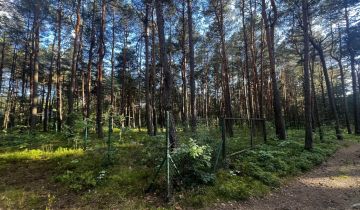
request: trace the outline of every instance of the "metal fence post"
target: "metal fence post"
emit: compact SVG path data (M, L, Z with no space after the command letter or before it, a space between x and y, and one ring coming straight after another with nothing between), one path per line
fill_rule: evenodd
M226 158L226 130L225 119L224 117L220 120L222 120L221 126L222 128L221 133L222 131L222 157L224 162Z
M254 129L253 131L254 126L253 123L254 125L254 120L252 119L250 119L250 145L252 149L253 147L253 137Z
M166 158L167 176L167 200L170 201L171 197L171 189L170 184L171 186L170 173L170 127L170 122L169 111L167 111L166 114L167 119L166 124L166 139L167 143L166 150Z
M109 116L108 127L108 142L107 140L108 148L108 159L109 163L111 161L110 158L111 146L111 142L112 126L112 114L111 112Z
M84 121L85 121L84 137L84 148L86 151L87 146L88 132L88 125L87 118L86 117Z

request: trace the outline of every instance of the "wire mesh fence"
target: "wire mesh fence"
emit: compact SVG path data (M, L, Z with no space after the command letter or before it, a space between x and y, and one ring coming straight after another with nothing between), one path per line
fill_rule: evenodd
M218 167L221 160L221 164L225 164L228 157L234 156L240 154L245 151L254 147L257 145L265 143L267 140L266 122L265 119L257 118L249 118L251 119L243 118L223 118L221 122L221 141L218 148L216 160L214 166L214 170Z

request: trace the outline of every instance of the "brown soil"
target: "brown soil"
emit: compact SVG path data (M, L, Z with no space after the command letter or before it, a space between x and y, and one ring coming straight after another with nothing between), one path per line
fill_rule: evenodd
M313 209L360 209L360 143L346 143L346 146L340 149L326 162L314 170L290 181L279 189L274 191L269 195L263 198L253 198L245 202L233 203L224 203L218 204L210 209L246 209L263 210L268 209L287 210L300 209L298 210Z

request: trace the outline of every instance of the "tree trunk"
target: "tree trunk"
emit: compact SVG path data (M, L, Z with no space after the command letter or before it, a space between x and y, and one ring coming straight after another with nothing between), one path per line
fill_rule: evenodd
M55 54L56 35L55 33L54 40L52 46L52 52L50 65L49 69L49 73L47 87L47 91L45 103L44 118L43 125L43 129L45 132L48 131L49 112L49 108L50 98L52 90L53 69L53 66Z
M95 45L95 28L96 22L95 24L96 18L96 1L94 1L93 4L93 8L91 32L89 54L87 66L87 70L86 89L85 93L86 97L86 118L90 118L91 91L92 75L93 50Z
M15 100L14 98L15 80L15 73L17 58L17 52L16 45L15 43L14 47L12 59L11 69L10 76L8 84L8 87L7 98L5 102L5 109L3 123L3 127L5 130L12 126L13 124L9 122L14 121L14 117L12 117L16 114L12 112L13 105Z
M166 110L169 114L170 122L169 128L169 132L171 148L175 148L177 146L177 142L175 134L175 125L172 111L172 88L174 87L173 76L171 71L169 67L167 55L167 48L165 40L164 24L163 11L163 4L161 0L155 0L156 13L157 19L158 32L160 49L160 64L163 70L164 74L164 97L165 112Z
M121 73L121 102L120 113L125 116L127 120L125 120L127 126L128 126L128 122L129 118L128 119L125 113L125 111L126 104L128 103L130 103L126 101L126 76L127 58L127 24L129 23L125 22L124 25L125 29L124 30L124 34L123 59L123 69ZM124 126L123 124L122 126Z
M355 52L351 45L350 41L348 39L347 44L347 50L349 54L350 58L351 68L352 86L353 92L353 113L355 129L355 134L360 134L360 118L359 113L360 115L359 108L359 104L357 86L356 74L355 65ZM350 27L348 11L347 4L345 10L346 27L346 31L348 38L350 35Z
M253 109L252 98L251 83L249 66L248 41L247 28L245 22L245 0L242 0L242 5L241 9L242 17L243 32L244 40L244 51L245 57L244 68L246 77L247 91L247 109L248 117L249 119L253 117Z
M219 0L218 4L219 8L218 7L219 11L215 11L216 18L217 20L220 38L222 65L221 64L222 78L223 95L224 103L224 108L223 117L229 118L233 118L232 117L231 98L229 84L229 73L227 56L225 42L224 16L223 13L224 11L223 0ZM227 133L231 136L233 136L232 121L233 120L226 120L226 125L225 125Z
M3 32L3 37L2 48L1 52L0 69L0 92L1 94L2 87L2 83L3 71L4 65L5 51L6 41L5 32Z
M327 90L330 105L335 121L335 127L337 138L337 139L342 140L343 138L341 133L339 120L334 97L332 86L329 77L323 50L321 44L316 43L311 36L309 39L311 43L318 53L319 55L323 70L323 72L325 79Z
M145 44L145 73L145 78L146 86L145 90L146 104L146 116L145 114L148 135L152 136L154 135L153 116L153 109L151 99L151 92L152 86L150 80L150 74L149 55L149 21L150 5L148 2L146 3L144 24Z
M77 95L76 88L76 70L77 72L76 66L78 53L79 39L79 35L81 20L81 16L80 12L81 6L81 0L77 0L77 7L76 11L77 19L74 33L75 35L73 46L72 64L71 65L70 91L68 93L68 117L67 124L72 127L74 126L74 119L71 115L73 114L74 108L74 94Z
M103 106L103 83L102 85L103 79L103 60L105 52L104 51L104 36L106 24L106 0L102 0L101 21L99 37L99 47L98 52L99 58L97 66L97 96L96 117L96 130L98 138L103 138L102 116Z
M60 132L61 131L62 127L62 84L61 77L62 79L61 70L61 37L62 17L62 5L61 0L58 0L57 19L58 24L57 27L57 37L58 35L57 52L56 71L56 98L57 119L57 128Z
M275 49L274 36L275 26L278 18L277 13L277 8L275 2L275 0L271 0L271 4L273 16L273 18L267 16L266 8L266 4L265 0L262 0L262 17L264 21L268 50L270 65L270 73L272 82L273 98L273 107L274 111L275 123L277 137L281 140L285 140L286 138L285 124L284 119L282 113L282 106L280 97L280 93L278 87L276 75L275 60Z
M188 108L188 102L187 97L188 99L187 86L187 81L186 62L186 42L185 44L186 38L186 29L185 6L185 1L186 0L182 1L182 24L181 45L182 53L181 64L181 68L182 88L182 121L184 129L184 131L186 131L189 125L188 124L188 111L187 106Z
M341 80L341 89L342 99L344 107L344 111L346 123L348 134L351 134L352 132L349 117L348 108L348 104L346 94L346 87L345 80L344 71L342 63L342 48L341 50L342 44L342 39L340 29L339 30L339 53L338 57L334 55L333 56L332 49L330 54L333 59L337 61L339 67ZM331 29L332 44L332 48L333 48L334 40L332 28Z
M308 24L308 8L309 10L308 0L302 0L302 11L303 27L304 49L304 96L305 100L304 104L305 110L305 149L310 150L313 148L312 122L311 96L310 78L309 69L309 45Z
M323 141L323 130L322 132L320 117L318 107L317 99L316 94L314 73L315 67L315 52L312 53L311 66L310 70L311 72L311 80L312 98L313 110L315 121L319 131L320 141ZM315 127L314 125L313 123L313 127Z
M195 65L194 46L193 39L193 28L192 7L192 0L187 0L187 6L188 20L188 24L189 54L190 74L190 103L191 123L191 128L192 132L196 132L196 123L195 102L195 77L194 73Z
M262 19L261 30L261 39L260 56L260 83L259 100L259 106L260 118L265 118L264 107L264 102L263 104L264 98L264 62L263 63L264 48L265 44L264 46L265 39L264 41L264 30L263 21Z
M155 32L154 13L154 9L152 6L152 8L151 15L152 13L151 20L151 27L152 33L151 31L152 37L152 41L151 63L152 61L151 67L150 76L149 76L151 92L151 102L153 110L153 114L152 119L153 117L154 136L158 135L157 134L157 120L156 101L155 99L156 95L156 87L155 83L156 71L156 62L155 53L156 47L155 40L155 36L156 30Z
M110 78L111 82L110 94L110 98L111 114L111 116L114 110L114 83L115 65L115 51L114 53L115 47L115 10L116 9L112 8L112 37L111 54L111 73Z
M35 131L37 121L38 103L38 89L39 69L39 52L40 48L39 44L40 36L40 19L39 15L40 11L40 7L39 3L35 3L34 20L34 41L33 54L34 64L31 81L32 79L32 85L31 112L31 116L30 121L31 129Z

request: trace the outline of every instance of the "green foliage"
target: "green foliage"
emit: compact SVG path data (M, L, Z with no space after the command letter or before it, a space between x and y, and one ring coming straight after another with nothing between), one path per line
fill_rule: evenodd
M59 182L66 185L71 189L75 191L80 191L88 189L95 187L97 183L96 176L95 176L93 171L76 172L69 170L67 170L64 174L60 175L55 178L55 181Z
M180 173L178 178L180 178L186 186L201 184L206 184L211 182L214 180L214 176L211 172L211 148L207 145L201 146L197 144L195 140L190 138L187 142L183 143L175 150L174 155L174 159L176 163Z
M243 200L249 198L250 196L259 195L265 194L268 190L269 189L260 182L249 177L239 176L233 175L229 175L226 173L221 172L218 176L220 181L218 181L216 190L218 195L223 198L227 200Z
M119 129L114 129L113 142L113 165L105 169L102 164L107 149L106 144L103 140L95 138L93 131L89 130L89 143L86 151L74 148L74 143L61 133L43 133L25 134L9 132L1 135L0 148L0 173L4 173L15 164L24 170L29 166L32 171L40 170L39 174L47 173L50 175L43 180L51 186L56 186L56 190L50 192L51 197L40 196L33 199L24 199L24 195L12 195L0 182L0 196L5 196L8 201L0 200L1 204L8 202L9 209L25 206L13 199L23 199L26 204L34 200L35 204L30 206L36 209L43 209L49 206L56 206L59 199L64 199L62 193L72 195L76 192L76 203L91 208L93 204L98 208L105 209L117 207L126 209L130 206L135 209L144 208L148 209L161 202L161 197L164 193L165 182L164 173L161 173L156 185L156 196L143 194L155 172L165 155L166 142L164 133L160 132L157 136L148 136L144 130L131 129L127 128L123 134L123 141L117 141ZM174 161L180 173L180 177L172 170L176 183L185 188L174 190L174 196L179 205L186 207L206 207L213 202L231 200L242 200L254 196L261 196L267 193L270 189L279 187L283 179L310 169L323 161L339 147L332 132L326 132L326 138L324 142L315 141L313 151L306 151L303 147L303 131L288 130L289 139L285 141L270 139L267 145L260 145L253 149L228 158L228 167L214 174L213 168L215 152L219 145L220 136L218 128L209 130L200 130L195 134L190 132L178 133L179 148L175 149L173 156ZM233 143L241 144L243 136L235 136ZM47 195L49 191L43 193L39 186L39 191L33 192L33 195ZM81 133L77 132L74 138L81 139Z
M61 147L53 151L46 151L38 149L34 149L30 150L27 149L22 151L11 152L7 152L0 154L0 159L2 159L16 161L27 159L32 160L48 159L57 158L73 155L76 156L83 155L83 150L81 149L75 149L61 148Z

